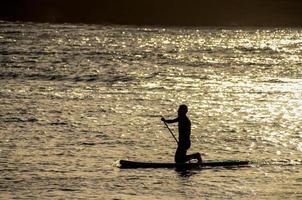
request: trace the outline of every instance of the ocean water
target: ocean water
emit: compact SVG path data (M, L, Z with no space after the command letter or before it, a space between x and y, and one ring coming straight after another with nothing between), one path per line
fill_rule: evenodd
M302 29L212 28L177 28L91 25L79 24L44 24L1 21L0 29L0 199L177 199L302 199ZM255 163L249 168L192 170L181 172L169 169L118 169L115 162L120 159L159 162L172 162L176 144L160 119L162 115L168 118L176 117L178 106L183 103L187 104L192 125L192 144L190 152L202 152L204 160L219 159L230 159L251 160ZM177 133L177 125L171 125L172 132Z

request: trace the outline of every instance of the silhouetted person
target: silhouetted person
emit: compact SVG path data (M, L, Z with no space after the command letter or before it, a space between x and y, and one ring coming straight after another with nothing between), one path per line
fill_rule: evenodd
M170 120L166 120L165 118L161 118L161 120L167 123L174 123L178 122L179 139L178 140L178 147L175 154L175 162L178 163L184 163L193 159L197 159L200 164L202 162L201 155L200 153L196 153L189 155L187 155L187 150L190 148L191 144L190 138L191 130L191 123L189 119L186 115L188 111L188 107L185 105L180 105L178 111L178 117L174 119Z

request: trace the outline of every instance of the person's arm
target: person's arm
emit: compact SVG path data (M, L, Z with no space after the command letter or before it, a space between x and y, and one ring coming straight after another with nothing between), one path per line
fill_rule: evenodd
M166 119L162 117L161 120L167 123L174 123L178 122L178 118L177 118L170 120L166 120Z

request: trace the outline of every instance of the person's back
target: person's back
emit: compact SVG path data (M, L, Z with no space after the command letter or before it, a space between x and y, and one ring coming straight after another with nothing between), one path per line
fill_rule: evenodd
M182 116L178 116L178 122L179 138L179 142L178 146L184 149L189 149L191 144L190 138L191 132L191 123L189 119L186 115Z

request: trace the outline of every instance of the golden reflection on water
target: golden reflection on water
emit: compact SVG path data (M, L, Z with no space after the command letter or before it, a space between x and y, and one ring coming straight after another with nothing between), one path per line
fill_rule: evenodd
M160 197L191 198L203 196L222 198L227 194L229 198L275 197L279 198L300 197L301 180L297 177L301 174L302 76L300 68L301 40L301 30L267 30L177 29L118 27L73 28L63 24L57 32L37 28L30 31L38 35L33 42L25 36L18 38L18 45L10 42L11 36L0 37L6 47L13 55L3 55L8 62L3 63L1 74L0 137L1 182L11 193L23 198L29 198L48 195L64 199L73 198L76 194L80 198L134 198L156 199ZM267 161L274 164L266 166L261 165L241 170L201 170L185 178L174 171L164 170L141 170L125 171L114 168L111 164L119 159L127 159L145 161L172 162L176 145L160 120L161 116L176 117L178 105L185 102L189 107L189 116L192 122L192 146L190 150L205 153L204 159L239 159ZM171 125L172 132L177 133L177 126ZM48 46L41 56L36 53ZM188 192L180 191L185 186Z

